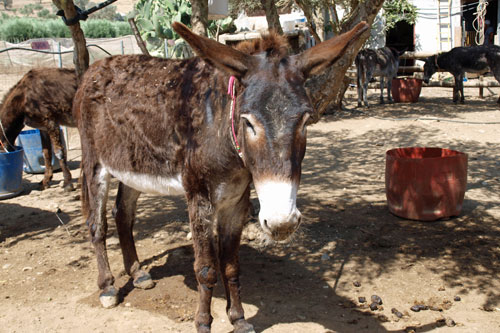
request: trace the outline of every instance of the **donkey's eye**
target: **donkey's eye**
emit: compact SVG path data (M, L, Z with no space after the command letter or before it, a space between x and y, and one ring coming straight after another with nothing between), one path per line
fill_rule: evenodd
M252 124L247 118L242 118L244 119L244 123L247 130L249 132L254 135L256 135L256 132L254 126Z

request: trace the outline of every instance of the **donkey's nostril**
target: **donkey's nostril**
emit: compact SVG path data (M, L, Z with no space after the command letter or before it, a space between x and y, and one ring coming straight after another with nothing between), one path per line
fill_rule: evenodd
M266 220L265 218L263 222L265 227L269 229L267 218Z

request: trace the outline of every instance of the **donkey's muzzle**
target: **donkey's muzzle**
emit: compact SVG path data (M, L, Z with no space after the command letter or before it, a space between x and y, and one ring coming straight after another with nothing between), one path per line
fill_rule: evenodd
M298 228L301 222L301 214L296 208L292 213L287 216L278 216L264 217L259 215L259 217L262 228L266 234L276 241L282 241L288 239Z

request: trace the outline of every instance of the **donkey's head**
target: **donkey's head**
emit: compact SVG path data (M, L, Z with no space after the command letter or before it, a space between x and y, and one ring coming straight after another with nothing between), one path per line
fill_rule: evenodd
M437 72L438 68L437 61L437 55L433 55L425 59L424 70L424 77L423 79L425 83L429 83L429 81L433 74Z
M241 145L242 159L252 176L260 204L259 220L264 231L275 240L287 239L299 226L302 217L296 206L296 196L301 174L301 165L305 152L308 120L313 110L303 85L306 79L311 75L320 73L341 57L348 47L369 27L363 22L347 33L336 37L320 44L297 55L289 55L282 43L276 43L282 38L273 35L236 49L194 34L182 24L174 22L174 28L204 60L237 79L239 84L236 112L234 117L236 138Z

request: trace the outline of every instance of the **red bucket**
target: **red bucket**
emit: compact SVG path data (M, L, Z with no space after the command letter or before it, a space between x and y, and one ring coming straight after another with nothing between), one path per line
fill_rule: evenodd
M429 221L459 215L462 208L467 181L467 168L468 162L467 155L457 151L440 148L413 147L409 148L396 148L386 152L386 164L385 177L387 201L390 212L396 215L407 219Z

